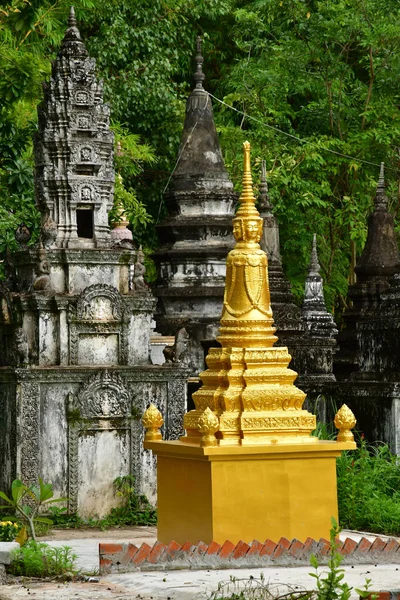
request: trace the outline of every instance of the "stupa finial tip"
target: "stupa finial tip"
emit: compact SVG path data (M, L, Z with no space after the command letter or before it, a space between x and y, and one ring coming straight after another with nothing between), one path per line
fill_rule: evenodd
M196 84L196 89L203 89L203 81L205 80L205 76L203 72L203 67L202 67L204 60L202 52L202 38L199 34L196 39L196 55L195 59L196 63L196 70L194 75L194 79Z
M77 25L76 17L75 12L74 6L71 6L70 9L68 21L68 27L76 27Z

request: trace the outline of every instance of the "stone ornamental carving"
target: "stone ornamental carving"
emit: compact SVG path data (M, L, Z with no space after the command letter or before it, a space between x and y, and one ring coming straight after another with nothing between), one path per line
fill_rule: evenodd
M113 160L113 135L109 129L109 108L103 101L102 83L97 81L95 74L95 60L89 57L77 26L73 9L71 9L69 24L61 48L53 65L50 82L45 86L44 100L39 109L39 130L35 140L36 180L39 207L44 217L44 222L50 218L56 224L56 239L46 240L46 245L53 247L75 248L80 247L103 247L109 243L108 211L112 208L114 179ZM96 190L101 189L101 195Z
M114 288L105 284L95 284L85 289L80 295L77 301L76 315L76 319L80 321L100 321L121 320L122 315L121 302L121 297L118 291Z
M74 397L70 398L70 405L77 408L81 417L125 417L130 415L131 405L128 391L123 381L119 375L106 370L97 373L88 380L80 389L78 394Z

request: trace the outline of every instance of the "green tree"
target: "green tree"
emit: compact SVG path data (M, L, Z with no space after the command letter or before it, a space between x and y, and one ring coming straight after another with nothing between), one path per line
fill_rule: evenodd
M280 223L284 260L287 272L298 290L302 288L313 232L317 230L321 261L331 307L339 297L343 307L349 273L350 246L355 242L360 250L366 238L366 222L379 172L377 167L367 163L387 162L390 198L397 208L400 112L398 107L400 51L399 4L394 1L383 4L376 0L333 0L320 2L313 0L259 0L249 3L236 3L235 23L232 33L237 49L236 58L217 89L227 104L247 114L249 119L222 107L218 117L222 143L233 171L238 171L237 132L241 130L241 138L248 137L253 144L253 159L267 158L270 191ZM353 160L340 155L348 155L362 160Z

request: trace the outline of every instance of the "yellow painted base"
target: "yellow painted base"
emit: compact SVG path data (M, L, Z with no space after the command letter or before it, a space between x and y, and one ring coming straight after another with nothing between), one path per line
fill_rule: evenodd
M336 458L342 450L355 448L355 442L338 442L320 441L308 444L283 444L266 446L226 447L201 447L179 442L152 441L145 443L145 447L152 450L158 457L158 539L165 544L173 540L181 544L187 541L209 543L213 540L221 544L227 540L236 543L241 540L248 543L255 539L264 542L267 538L277 541L283 536L289 539L296 538L304 542L308 536L317 540L322 537L329 538L332 516L338 519L336 477Z

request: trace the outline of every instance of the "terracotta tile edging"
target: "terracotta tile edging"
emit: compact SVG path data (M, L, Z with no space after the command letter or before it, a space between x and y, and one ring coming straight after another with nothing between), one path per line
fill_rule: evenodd
M213 541L209 545L199 540L195 545L188 541L181 545L173 540L167 545L157 541L152 547L145 543L138 547L130 543L99 543L100 573L104 574L142 570L201 569L244 568L278 566L296 566L309 565L311 555L315 553L321 565L327 564L329 556L329 543L326 539L316 540L308 538L304 543L296 539L292 540L282 538L277 542L270 540L249 542L239 541L236 545L227 540L221 545ZM358 543L348 537L338 544L338 550L343 556L343 565L369 564L377 562L384 563L400 563L400 544L395 538L375 539L372 543L363 536ZM400 599L400 593L396 598Z

